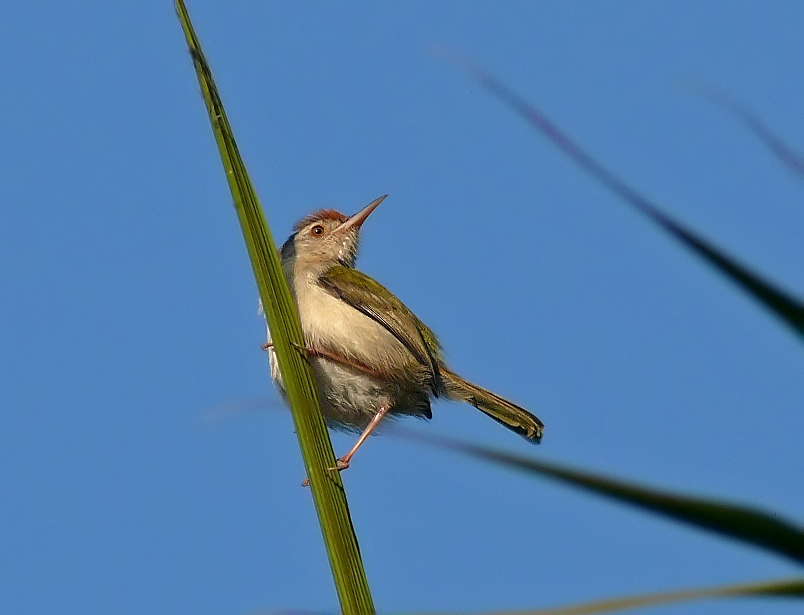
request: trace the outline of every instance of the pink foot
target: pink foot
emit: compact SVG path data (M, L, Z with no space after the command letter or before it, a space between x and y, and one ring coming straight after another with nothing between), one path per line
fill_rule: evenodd
M327 469L332 470L342 471L346 469L350 466L350 458L345 456L336 460L336 466L332 468Z
M333 471L342 471L346 469L350 466L350 459L343 457L336 460L336 466L334 467L328 468L328 470ZM309 478L305 478L300 485L303 487L307 487L311 484Z

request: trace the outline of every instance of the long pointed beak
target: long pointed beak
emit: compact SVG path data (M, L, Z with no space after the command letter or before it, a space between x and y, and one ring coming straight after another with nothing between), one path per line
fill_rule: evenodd
M337 228L337 232L344 232L354 228L359 228L372 212L389 196L386 194L376 199L357 213L349 218Z

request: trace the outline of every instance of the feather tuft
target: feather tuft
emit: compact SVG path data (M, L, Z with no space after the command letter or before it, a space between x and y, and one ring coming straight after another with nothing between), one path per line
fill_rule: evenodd
M320 209L302 218L299 222L297 222L294 228L297 233L308 225L316 221L333 220L337 221L340 223L347 221L349 217L333 209Z

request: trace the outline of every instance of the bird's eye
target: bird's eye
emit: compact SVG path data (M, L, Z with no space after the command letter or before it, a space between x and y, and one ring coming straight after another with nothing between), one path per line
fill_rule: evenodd
M323 226L319 225L316 225L312 227L311 231L313 235L317 236L321 236L325 234L325 230Z

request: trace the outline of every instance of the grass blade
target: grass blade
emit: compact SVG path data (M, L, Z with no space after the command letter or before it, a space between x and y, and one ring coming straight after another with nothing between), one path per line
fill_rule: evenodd
M304 344L297 312L282 270L277 251L259 201L238 150L210 69L205 59L183 0L177 0L176 7L198 78L233 199L265 312L271 328L273 342L289 401L295 426L343 614L371 614L375 612L339 472L327 469L335 467L335 457L321 412L309 364L298 349Z
M418 440L536 476L549 478L665 516L698 528L707 530L760 547L793 560L804 565L804 528L783 520L778 515L736 504L700 497L692 497L572 468L562 465L439 436L397 429L393 433L405 433Z
M804 578L793 578L759 582L643 594L590 602L564 607L526 611L494 612L498 615L588 615L665 605L675 603L714 599L745 597L769 597L804 598Z
M774 132L760 116L736 99L723 92L709 86L693 84L689 86L691 90L700 94L708 99L713 103L726 111L731 113L751 132L784 164L793 172L800 175L804 175L804 156L797 153Z
M570 157L575 163L622 199L630 204L660 227L734 282L797 332L804 338L804 302L778 288L695 232L670 217L657 206L599 163L557 127L551 120L492 75L473 64L460 60L460 66L468 71L483 87L512 108L545 136L557 147Z

